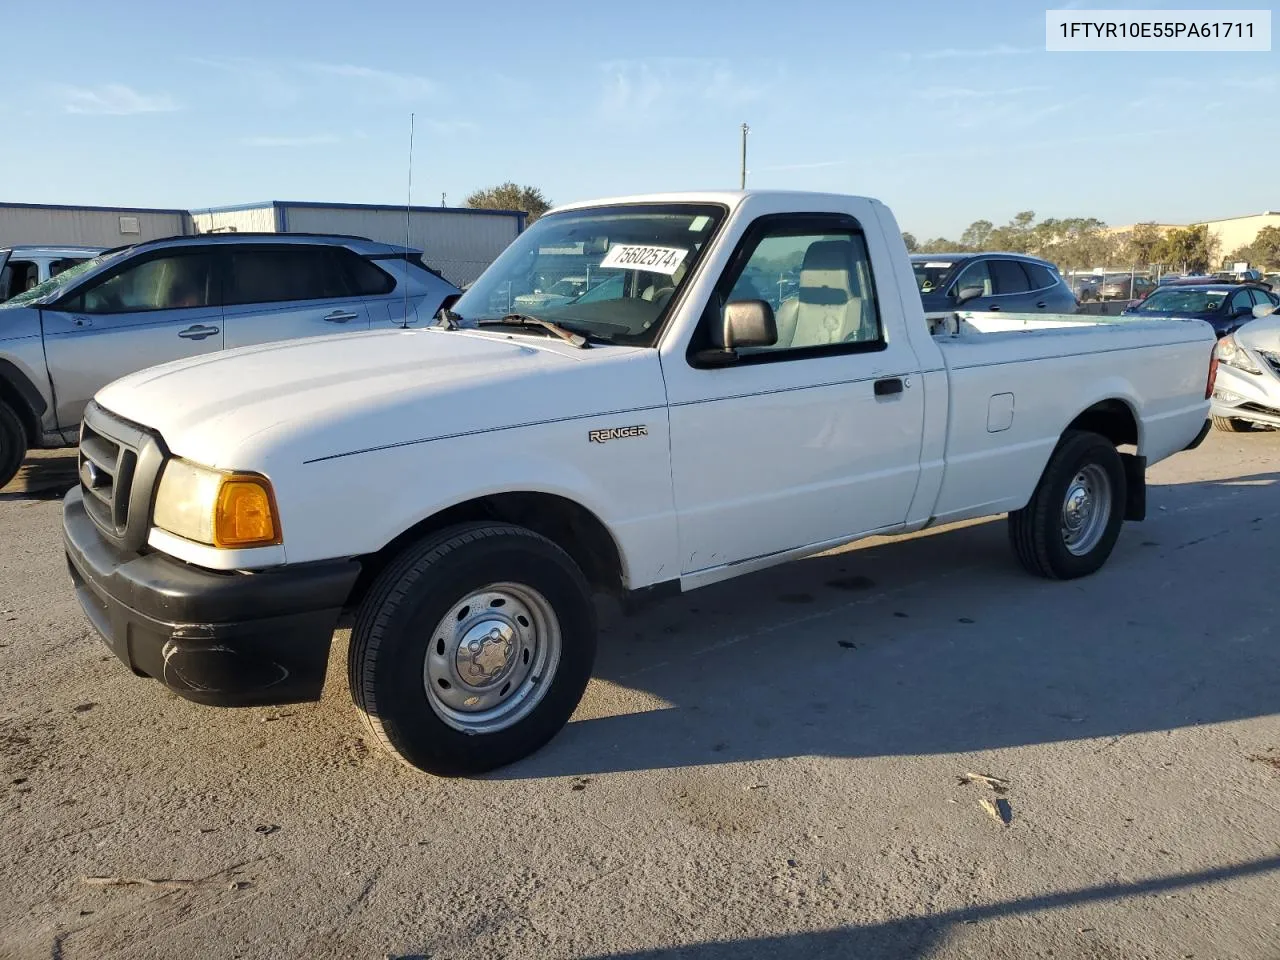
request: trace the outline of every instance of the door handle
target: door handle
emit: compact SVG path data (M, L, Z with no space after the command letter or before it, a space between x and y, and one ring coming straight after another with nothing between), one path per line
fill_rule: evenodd
M91 317L75 316L71 320L72 325L78 328L85 328L92 327L93 323Z
M1047 305L1045 301L1040 301L1035 304L1035 306L1040 309L1045 309Z
M888 396L902 393L904 388L902 379L897 377L876 380L873 384L874 396Z
M999 312L1001 307L997 304L991 304L987 308L988 312Z
M337 310L323 317L324 322L345 323L356 318L358 314L351 312L346 312Z
M219 328L215 326L207 326L196 324L179 332L179 336L186 339L198 340L202 340L219 333Z

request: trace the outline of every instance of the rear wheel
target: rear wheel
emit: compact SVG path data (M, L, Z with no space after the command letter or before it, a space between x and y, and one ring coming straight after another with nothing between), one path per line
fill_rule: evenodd
M1221 431L1233 433L1248 432L1253 429L1253 425L1249 422L1242 419L1213 416L1211 419L1214 427Z
M551 541L525 528L498 524L471 524L444 531L407 549L377 580L358 611L348 658L352 694L372 734L411 766L440 775L476 774L513 762L539 749L565 725L582 696L593 666L596 641L595 613L588 584L573 560Z
M27 447L26 431L18 416L9 405L0 400L0 487L5 486L16 474L24 459Z
M1027 571L1046 578L1070 579L1091 574L1101 567L1112 552L1122 526L1126 493L1125 473L1119 454L1109 440L1092 432L1068 431L1055 450L1027 507L1009 514L1009 538L1019 560Z

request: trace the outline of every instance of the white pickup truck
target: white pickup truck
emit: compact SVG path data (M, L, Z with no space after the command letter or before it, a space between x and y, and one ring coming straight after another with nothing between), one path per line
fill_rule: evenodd
M66 496L63 525L71 575L88 618L125 664L192 700L213 705L272 704L319 698L333 633L344 612L354 616L349 653L349 687L374 736L412 765L441 774L475 773L511 762L543 746L569 719L591 675L596 639L593 591L630 598L700 587L862 538L1007 512L1013 552L1029 572L1058 579L1094 573L1111 553L1123 521L1143 518L1146 466L1198 443L1207 429L1214 335L1207 323L972 315L926 320L898 225L881 202L848 196L777 192L709 192L625 198L558 208L521 235L433 328L343 335L250 347L151 368L106 386L86 411L80 443L80 485ZM536 317L513 313L515 298L556 276L598 279L577 299L545 305Z

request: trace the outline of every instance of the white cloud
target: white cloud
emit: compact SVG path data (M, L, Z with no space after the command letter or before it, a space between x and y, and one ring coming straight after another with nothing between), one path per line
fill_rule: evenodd
M927 61L947 59L962 59L1024 55L1044 51L1044 47L1018 47L1002 44L981 48L945 48L915 52L905 52L899 55L906 61L918 60Z
M750 172L767 172L809 170L842 166L847 164L848 160L830 160L824 161L795 163L751 168Z
M317 146L341 142L341 138L336 135L326 133L322 134L291 136L254 136L243 138L240 142L245 146L269 148Z
M296 77L292 77L279 65L245 57L210 58L202 57L189 57L188 62L222 71L268 106L282 108L294 105L302 97L303 87Z
M65 112L74 114L129 115L159 112L170 112L179 109L175 100L167 94L143 94L124 84L108 83L95 88L62 85L57 88Z
M664 113L669 114L687 109L691 103L699 103L732 106L756 102L766 97L768 87L758 82L749 82L734 71L727 60L702 58L656 57L652 58L608 61L599 65L606 81L600 104L602 111L608 114Z
M1029 93L1036 93L1046 91L1047 87L1037 85L983 90L965 87L943 86L928 87L916 92L918 98L931 101L983 99L1016 96Z
M434 97L438 92L438 87L434 81L419 75L393 72L354 64L313 62L302 64L303 69L311 72L360 82L365 89L386 97L399 100L413 100Z

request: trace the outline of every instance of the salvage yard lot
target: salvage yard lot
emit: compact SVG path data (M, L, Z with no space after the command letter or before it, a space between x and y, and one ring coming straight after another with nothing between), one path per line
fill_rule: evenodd
M287 957L636 957L734 958L901 957L1278 957L1280 942L1280 629L1276 588L1280 550L1280 433L1215 435L1152 470L1148 522L1128 526L1102 573L1070 584L1039 581L1019 571L997 520L808 560L692 593L626 620L606 606L596 675L574 722L539 755L481 779L443 781L407 769L365 740L345 685L345 634L337 642L321 703L233 712L195 706L130 673L92 636L72 593L60 547L60 494L75 478L68 452L37 455L0 498L0 912L0 958ZM1008 826L987 813L980 801L1007 800ZM1008 780L1000 793L970 772ZM106 885L85 878L160 881Z

